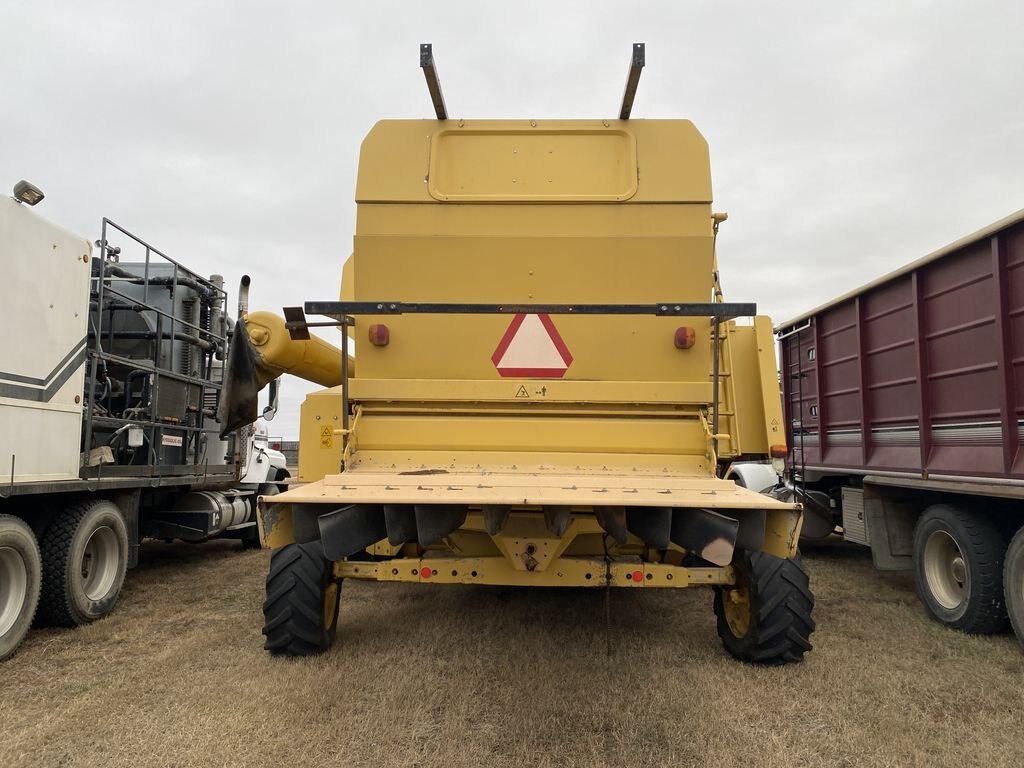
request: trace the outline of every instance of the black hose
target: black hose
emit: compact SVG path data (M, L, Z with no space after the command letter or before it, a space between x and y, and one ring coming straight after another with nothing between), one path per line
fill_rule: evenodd
M165 331L158 335L156 331L115 331L113 334L113 341L124 340L153 340L160 338L167 340L171 340L171 332ZM175 332L173 336L175 340L182 341L193 345L205 351L213 350L214 346L211 342L201 339L183 332ZM95 334L91 331L89 334L90 339L95 339Z
M146 284L158 286L184 286L190 288L199 294L203 302L208 305L212 302L215 296L214 292L210 287L187 276L170 277L164 276L150 276L148 280L116 265L108 262L103 266L104 276L111 276L123 278L134 284L142 285ZM93 277L99 277L99 259L93 257Z

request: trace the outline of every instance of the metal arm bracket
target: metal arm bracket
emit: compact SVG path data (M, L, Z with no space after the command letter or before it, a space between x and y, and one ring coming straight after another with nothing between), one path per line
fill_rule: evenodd
M642 70L645 65L645 43L634 43L632 53L629 71L620 109L619 120L628 120L631 114L638 84Z

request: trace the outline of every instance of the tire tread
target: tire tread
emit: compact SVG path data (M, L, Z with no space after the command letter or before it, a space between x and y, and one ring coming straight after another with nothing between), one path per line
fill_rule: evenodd
M27 621L17 620L7 636L8 640L12 638L12 633L16 633L13 641L0 656L0 660L5 660L15 654L38 616L41 599L42 569L41 555L37 538L29 525L21 518L15 515L0 514L0 521L11 521L27 535L30 542L34 547L35 562L30 564L29 567L35 566L36 570L34 575L36 579L35 594L27 594L27 599L31 606ZM20 622L21 628L17 628Z
M333 640L334 630L323 626L323 608L324 592L328 584L330 563L325 559L319 541L308 544L293 543L273 550L266 582L266 598L262 606L265 620L262 632L266 637L264 649L274 654L290 656L304 656L319 653L327 649Z
M42 537L41 546L43 580L39 611L40 618L51 626L73 627L77 625L65 579L67 562L73 538L79 524L91 507L87 501L69 507L54 519Z
M1003 589L1003 571L1007 545L1005 533L986 516L952 504L936 504L926 509L915 529L915 578L920 599L931 615L940 622L969 634L994 634L1004 629L1008 620ZM949 622L929 604L921 560L924 544L923 527L933 519L945 523L947 532L958 533L949 526L950 518L968 534L965 542L957 535L954 539L967 559L977 567L971 571L973 589L968 599L971 603L962 617Z
M786 560L761 552L742 553L744 560L743 566L750 578L751 625L744 638L735 638L725 618L723 600L728 599L725 588L717 588L714 603L719 634L727 651L740 660L766 665L775 665L799 662L812 647L809 638L816 627L812 614L815 599L810 589L809 580L798 555L792 559Z

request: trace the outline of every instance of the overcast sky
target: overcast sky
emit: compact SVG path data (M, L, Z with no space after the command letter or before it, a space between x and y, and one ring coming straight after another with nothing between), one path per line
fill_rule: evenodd
M449 111L453 117L596 118L616 116L633 41L647 42L647 61L632 116L691 118L710 143L716 209L730 212L719 237L719 256L727 300L757 302L761 310L782 321L1024 207L1024 3L1018 2L650 2L273 2L36 2L0 0L0 186L29 178L47 193L39 213L95 240L102 215L115 220L201 273L223 273L233 294L243 272L253 276L252 306L269 309L336 296L342 262L351 252L358 143L378 118L431 118L432 109L418 63L418 43L432 41ZM309 386L288 378L274 434L297 437L297 406Z

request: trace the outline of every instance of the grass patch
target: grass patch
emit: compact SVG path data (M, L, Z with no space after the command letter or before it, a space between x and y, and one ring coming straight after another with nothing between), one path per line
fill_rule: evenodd
M274 659L262 651L261 608L268 553L241 551L234 542L197 546L156 544L144 546L141 567L130 574L121 602L112 617L74 631L34 630L17 656L0 667L0 764L14 766L297 766L304 765L483 766L955 766L1024 765L1024 658L1012 636L966 637L927 619L908 575L875 572L866 551L839 543L804 552L817 600L815 648L802 665L774 670L745 666L726 656L715 633L710 590L612 592L612 657L607 657L603 595L599 591L345 583L337 644L323 656L297 660Z

